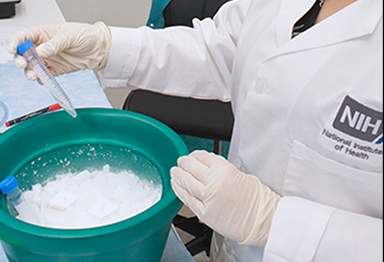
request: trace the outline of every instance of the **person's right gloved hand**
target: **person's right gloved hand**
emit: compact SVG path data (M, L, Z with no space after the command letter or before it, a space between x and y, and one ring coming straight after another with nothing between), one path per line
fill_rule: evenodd
M38 77L34 71L27 65L27 61L21 56L17 54L17 46L21 44L28 39L32 41L35 45L37 54L40 56L54 76L70 73L75 71L89 69L96 70L100 70L104 69L108 61L111 45L111 34L109 29L103 22L99 22L93 25L80 23L67 23L61 24L40 26L22 30L16 33L10 39L7 47L9 53L13 54L15 63L19 68L25 68L25 74L28 79L37 81Z
M280 201L281 197L259 181L255 176L243 173L227 160L221 156L203 151L194 151L189 155L178 158L178 167L171 168L171 182L172 188L179 199L195 213L200 220L215 231L224 236L230 238L243 244L265 247L267 242L274 214Z

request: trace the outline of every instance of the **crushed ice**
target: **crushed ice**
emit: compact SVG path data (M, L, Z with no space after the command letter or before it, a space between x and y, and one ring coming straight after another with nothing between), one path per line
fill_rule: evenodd
M56 175L54 180L49 181L43 185L39 184L32 185L32 189L23 193L24 197L32 210L38 218L41 226L57 228L84 228L100 226L117 222L121 220L129 218L138 214L149 208L160 200L162 192L162 186L140 178L131 171L121 171L117 173L112 173L109 165L104 165L103 170L90 172L86 170L76 174L69 173L61 175Z

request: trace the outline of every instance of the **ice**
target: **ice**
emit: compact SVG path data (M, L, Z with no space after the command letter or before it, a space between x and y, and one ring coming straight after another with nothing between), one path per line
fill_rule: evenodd
M23 193L25 199L28 203L32 210L42 220L41 226L57 228L86 228L99 226L114 223L134 216L142 212L150 207L160 200L162 192L162 185L151 182L140 178L132 172L124 170L117 172L112 172L109 166L105 165L102 170L91 171L85 170L75 174L71 173L58 175L42 184L36 184L32 186L32 189Z

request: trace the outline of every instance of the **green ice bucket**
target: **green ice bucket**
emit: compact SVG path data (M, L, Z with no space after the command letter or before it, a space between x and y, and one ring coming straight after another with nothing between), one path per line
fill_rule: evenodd
M173 218L182 206L181 202L175 196L171 188L169 171L171 167L176 165L177 158L188 153L186 146L179 136L168 127L154 119L132 112L113 109L92 108L88 109L77 109L78 117L73 118L63 111L40 116L21 123L0 135L0 180L12 175L18 174L35 159L48 155L54 152L65 152L65 149L86 144L102 144L132 150L150 161L156 168L160 174L163 191L161 199L154 205L145 211L131 218L103 226L90 228L76 229L61 229L42 227L23 222L10 215L7 206L6 197L0 193L0 240L9 261L28 262L47 262L66 261L70 262L103 261L123 262L132 261L160 261L165 245ZM50 173L42 170L47 167L40 166L40 176L36 176L34 172L24 172L22 177L18 177L22 190L30 189L33 184L48 178ZM89 159L85 158L68 167L81 169L82 164L89 165Z

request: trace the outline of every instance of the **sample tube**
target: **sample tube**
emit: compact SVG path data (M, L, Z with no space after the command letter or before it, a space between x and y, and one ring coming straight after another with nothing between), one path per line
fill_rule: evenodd
M61 107L73 117L76 118L77 114L68 96L52 74L41 59L37 54L34 48L34 44L29 40L25 41L25 42L18 46L17 51L21 55L26 59L28 63L36 73L40 79L60 105Z
M35 216L32 212L28 204L25 200L19 187L18 188L19 183L15 177L14 176L10 176L3 180L0 184L0 190L5 196L6 194L8 198L15 208L19 215L18 214L17 218L26 222L34 223L38 223L38 221Z

